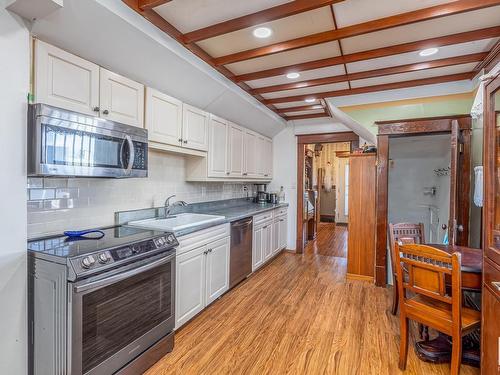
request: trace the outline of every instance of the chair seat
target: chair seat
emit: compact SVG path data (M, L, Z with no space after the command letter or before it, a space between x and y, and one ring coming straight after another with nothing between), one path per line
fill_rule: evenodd
M451 330L452 316L451 305L419 294L405 301L405 308L409 317L422 323L430 326L444 333L451 335ZM462 331L466 332L480 325L481 317L481 312L466 307L462 307Z

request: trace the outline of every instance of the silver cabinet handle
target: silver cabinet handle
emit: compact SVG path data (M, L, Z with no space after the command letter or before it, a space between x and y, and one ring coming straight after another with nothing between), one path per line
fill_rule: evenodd
M95 112L99 112L100 111L100 107L97 106L93 108L94 113Z
M186 140L184 140L183 143L186 144L189 142Z
M207 250L202 253L205 255L209 254L208 253L208 250Z
M491 282L492 286L499 292L500 292L500 281L495 281L497 282Z
M226 172L226 175L230 175L230 172Z
M178 141L181 142L184 140L181 138L179 138Z
M108 110L104 110L102 113L105 115L108 115L109 113L109 111Z

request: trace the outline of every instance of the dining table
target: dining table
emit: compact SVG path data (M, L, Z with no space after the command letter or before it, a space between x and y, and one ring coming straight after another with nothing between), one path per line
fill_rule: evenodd
M431 244L426 245L445 251L450 254L457 252L461 254L461 268L462 280L463 302L464 306L480 311L481 288L482 282L482 266L483 254L481 249L455 245ZM445 363L451 361L451 354L452 346L451 337L438 332L438 336L431 340L428 336L423 340L415 343L415 351L420 359L427 362L438 363ZM478 329L463 338L462 362L479 368L480 362L480 333Z

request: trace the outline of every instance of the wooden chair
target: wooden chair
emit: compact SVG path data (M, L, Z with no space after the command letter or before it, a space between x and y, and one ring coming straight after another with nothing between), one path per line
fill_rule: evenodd
M423 223L414 224L412 223L400 223L394 224L390 223L389 226L390 250L389 255L391 259L393 282L393 298L391 311L394 316L397 313L399 297L398 296L397 280L396 269L394 259L394 244L396 241L402 244L425 244L424 227Z
M394 257L397 268L397 282L400 298L401 341L400 345L399 368L404 370L406 366L408 346L408 319L413 320L437 330L452 337L451 375L459 374L462 352L462 337L480 326L480 312L462 306L462 291L461 256L458 252L451 254L429 246L416 244L401 245L396 241ZM446 280L451 280L451 294L447 291ZM407 291L411 291L412 297L407 296ZM408 273L406 278L404 272Z

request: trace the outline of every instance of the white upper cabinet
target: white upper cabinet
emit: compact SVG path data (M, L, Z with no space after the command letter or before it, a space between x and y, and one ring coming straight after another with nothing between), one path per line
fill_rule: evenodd
M248 130L245 130L244 139L244 171L243 176L250 178L254 178L258 176L257 171L257 158L258 158L256 146L257 144L257 134Z
M197 108L183 103L183 126L182 137L183 147L189 148L202 151L207 151L208 147L208 130L209 114L206 112Z
M34 94L36 103L43 103L81 113L91 115L99 115L99 66L41 41L37 39L35 43L34 62Z
M273 174L273 147L272 140L265 137L264 142L264 150L265 160L263 169L264 173L264 178L269 179L271 179Z
M227 121L214 115L210 115L209 126L209 141L208 164L208 177L212 177L225 178L229 173L227 164L228 162L228 125Z
M232 123L229 123L228 130L229 128L229 158L228 169L230 177L243 177L244 161L244 129Z
M148 131L149 140L155 142L163 143L168 145L181 146L182 142L182 102L175 98L171 97L156 90L148 87L146 90L146 109L145 124Z
M134 126L140 127L144 127L144 85L122 76L102 68L100 68L100 103L101 117L110 120Z

